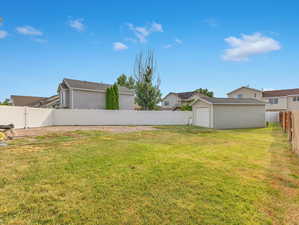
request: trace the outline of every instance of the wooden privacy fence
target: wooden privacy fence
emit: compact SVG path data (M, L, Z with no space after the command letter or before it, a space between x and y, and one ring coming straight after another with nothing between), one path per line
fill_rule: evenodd
M280 123L282 128L284 132L288 134L288 138L292 145L293 151L299 154L299 111L292 111L287 112L280 112L279 117Z

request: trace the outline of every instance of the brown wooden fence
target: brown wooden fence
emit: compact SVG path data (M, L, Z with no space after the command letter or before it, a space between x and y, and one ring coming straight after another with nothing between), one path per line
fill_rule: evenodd
M299 111L295 111L289 112L291 111L287 112L280 112L280 113L279 117L281 126L284 132L288 134L288 138L291 143L292 143L293 151L299 154Z

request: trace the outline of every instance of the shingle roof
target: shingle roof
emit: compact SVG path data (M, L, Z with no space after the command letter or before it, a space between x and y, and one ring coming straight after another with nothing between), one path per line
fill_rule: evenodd
M14 106L29 106L33 103L39 101L41 101L47 98L45 97L29 96L22 96L12 95L11 98L12 101Z
M187 99L193 96L193 95L199 93L197 91L194 91L190 92L186 92L174 93L177 94L179 98L183 99Z
M285 89L281 90L265 91L263 93L263 97L271 97L282 96L295 95L299 95L299 88L295 88L297 89Z
M95 90L105 90L109 87L112 85L102 83L94 82L85 81L69 79L68 78L64 78L63 82L64 82L71 88ZM127 89L129 88L119 86L119 91L122 92L128 92L133 93L133 90Z
M40 107L52 104L58 103L60 99L58 95L54 95L54 96L49 97L42 100L36 101L30 104L29 106L36 107Z
M261 105L265 105L266 103L262 101L257 100L252 98L214 98L213 96L213 98L205 96L203 96L199 98L201 99L208 102L212 104L246 104Z

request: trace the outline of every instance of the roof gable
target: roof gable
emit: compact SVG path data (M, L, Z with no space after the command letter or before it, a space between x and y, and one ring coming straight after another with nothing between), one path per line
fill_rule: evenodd
M263 92L260 90L256 89L244 86L241 87L236 89L226 94L228 95L233 93L242 89L245 89L250 90L256 92Z

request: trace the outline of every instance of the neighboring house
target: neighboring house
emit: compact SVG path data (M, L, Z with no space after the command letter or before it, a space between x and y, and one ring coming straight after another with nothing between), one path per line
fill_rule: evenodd
M196 91L191 91L193 92L181 92L179 93L171 92L165 96L162 100L162 105L161 103L162 109L166 109L173 110L182 106L183 105L192 104L192 102L193 102L201 96L203 96L203 95Z
M11 102L12 106L24 106L40 108L55 108L58 106L59 100L59 96L55 95L50 97L46 97L28 96L22 96L12 95L11 98Z
M250 128L265 127L265 102L252 98L216 98L212 97L202 96L197 99L192 105L193 119L193 125L211 128L220 129L245 128Z
M59 85L58 89L58 93L60 97L60 108L81 109L106 109L106 89L112 85L107 84L77 80L69 79L65 78ZM131 90L125 87L119 87L119 109L133 110L135 106L134 101L135 95L134 90Z
M256 89L248 87L241 87L239 88L234 90L228 93L228 97L233 98L253 98L259 100L265 101L266 103L266 110L269 111L277 111L298 110L299 108L299 88L293 89L276 90L266 91Z

